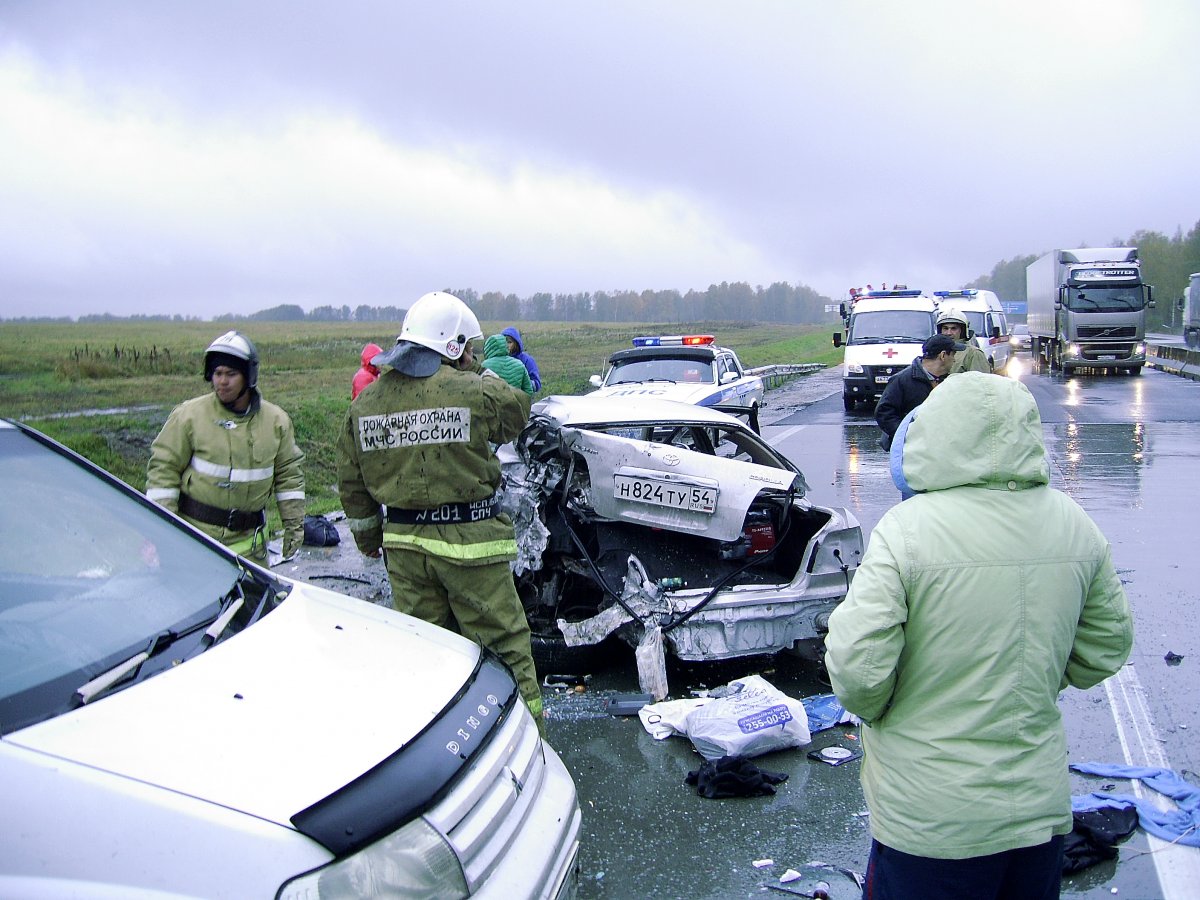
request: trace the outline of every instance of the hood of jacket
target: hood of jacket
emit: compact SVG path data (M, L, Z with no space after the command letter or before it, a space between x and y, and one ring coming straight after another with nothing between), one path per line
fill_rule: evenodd
M504 334L495 334L488 337L484 344L484 359L490 359L508 357L508 349Z
M372 364L373 358L383 352L381 347L374 343L368 343L363 348L360 356L362 367L374 370L377 375L378 371Z
M517 342L517 353L523 353L524 351L523 341L517 328L511 326L506 328L502 331L501 335L511 337Z
M1033 394L1022 383L1008 378L975 371L952 375L934 389L927 400L913 412L899 447L893 446L894 457L898 453L903 477L913 491L928 492L963 486L975 486L1008 491L1025 489L1050 483L1040 416Z

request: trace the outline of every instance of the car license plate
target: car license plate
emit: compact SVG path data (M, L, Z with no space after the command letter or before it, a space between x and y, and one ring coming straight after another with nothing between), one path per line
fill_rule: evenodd
M886 384L890 381L890 376L884 376L877 375L875 378L875 384Z
M615 474L614 497L619 500L631 501L707 514L715 513L718 492L715 488L675 482L661 481L649 478Z
M1103 355L1098 355L1096 359L1103 361L1108 361L1110 360L1115 361L1118 357L1114 354L1105 354Z

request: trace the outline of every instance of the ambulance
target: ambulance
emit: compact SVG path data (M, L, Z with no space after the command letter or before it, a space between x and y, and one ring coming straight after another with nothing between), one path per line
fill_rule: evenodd
M846 333L835 332L832 339L835 347L845 347L843 367L843 402L846 411L853 411L858 404L868 404L873 409L891 377L921 355L923 342L935 332L935 299L916 289L900 289L888 291L872 291L862 295L845 311Z

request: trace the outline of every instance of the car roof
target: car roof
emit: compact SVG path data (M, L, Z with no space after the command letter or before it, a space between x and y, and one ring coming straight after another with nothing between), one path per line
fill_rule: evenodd
M542 399L533 404L532 413L548 415L563 425L580 426L618 423L651 424L663 422L683 422L730 427L740 430L749 430L741 421L732 416L712 408L670 400L640 397L633 403L626 397L614 398L588 395L554 395Z

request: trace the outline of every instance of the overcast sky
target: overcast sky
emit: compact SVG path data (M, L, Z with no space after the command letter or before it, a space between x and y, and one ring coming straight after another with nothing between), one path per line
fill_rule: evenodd
M406 306L427 290L460 287L516 293L703 288L718 281L806 284L838 300L850 286L900 282L931 289L959 287L1003 259L1086 243L1100 246L1144 228L1172 236L1200 220L1200 4L1193 0L891 0L453 2L225 0L0 0L0 316L254 311L281 303Z

